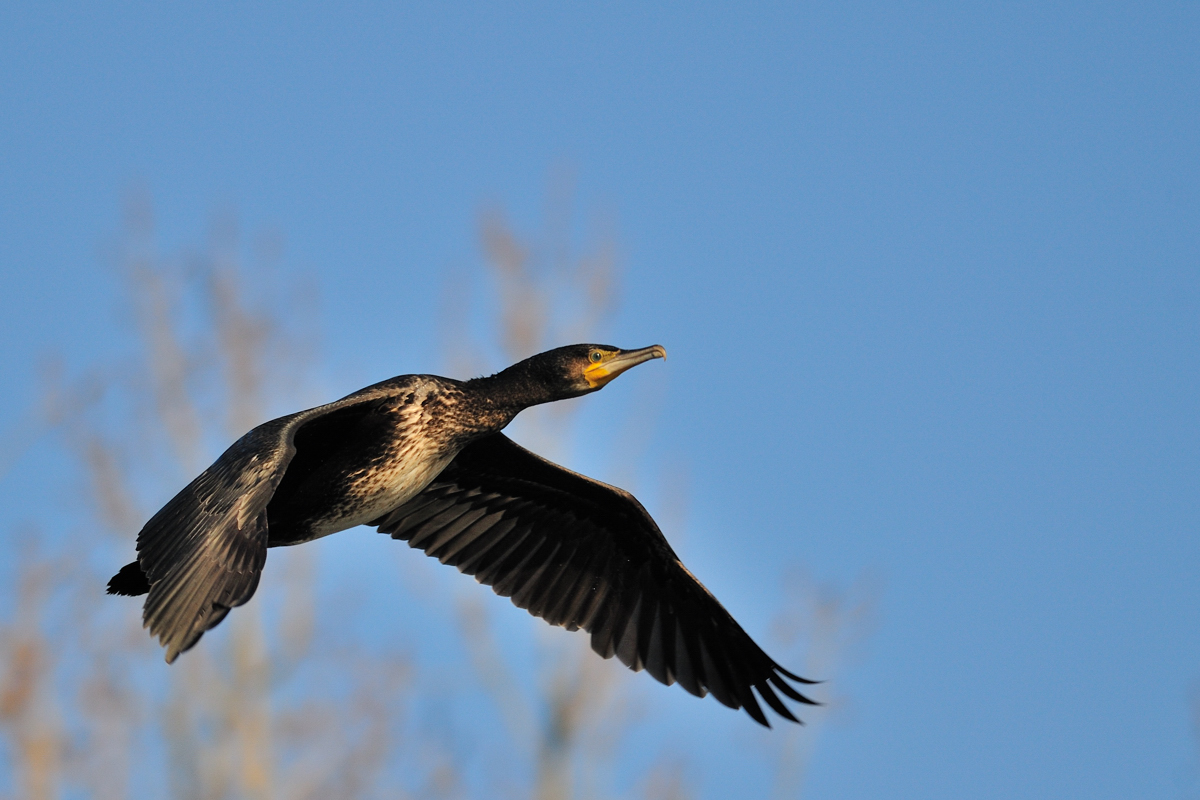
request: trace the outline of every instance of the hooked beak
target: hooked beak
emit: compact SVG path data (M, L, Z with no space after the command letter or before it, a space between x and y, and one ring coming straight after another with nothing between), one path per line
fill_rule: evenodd
M656 358L666 358L666 350L660 345L654 345L649 347L633 350L622 350L612 357L600 363L589 366L584 370L584 375L590 385L594 388L600 388L622 373L635 366L649 360Z

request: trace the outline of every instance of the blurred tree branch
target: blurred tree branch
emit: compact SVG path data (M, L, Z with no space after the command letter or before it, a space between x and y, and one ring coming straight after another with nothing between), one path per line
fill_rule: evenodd
M270 416L299 409L312 334L288 323L316 315L291 313L295 293L268 263L246 260L233 218L220 217L207 244L194 253L165 256L158 251L151 203L143 194L131 197L114 261L123 286L133 355L71 376L60 360L48 360L36 429L56 431L88 491L85 519L47 531L22 529L9 537L22 554L12 594L12 621L0 626L0 732L18 796L27 798L169 796L201 800L528 795L539 799L612 796L618 751L639 718L632 687L646 681L594 656L585 636L567 634L528 618L537 679L525 679L493 613L496 601L474 585L449 604L479 692L492 700L504 730L479 746L460 730L443 737L445 721L414 710L438 690L411 663L373 641L334 645L318 614L316 566L305 548L272 549L269 571L257 595L170 670L141 628L136 603L101 594L109 573L128 558L134 533L154 509L215 456L229 441ZM578 235L571 177L563 172L552 182L542 236L521 236L498 207L480 216L481 271L447 281L443 336L451 374L479 374L556 345L598 338L619 306L621 266L612 225L595 224ZM867 594L805 593L794 580L779 635L792 642L802 633L811 642L805 671L827 677L866 632L872 602ZM562 402L521 416L522 439L557 461L571 454L571 422L579 406ZM649 798L690 797L686 762L659 757L619 797L636 790ZM781 743L778 796L798 795L816 726ZM629 486L651 414L638 406L617 438ZM671 530L683 528L686 505L681 488L665 497ZM9 464L33 439L15 436L0 465ZM485 756L500 760L519 777L489 774Z
M168 672L136 622L136 605L101 596L107 575L93 564L118 564L127 557L133 533L155 504L178 488L178 476L193 474L215 455L212 448L266 419L270 408L296 405L296 398L268 397L267 386L294 386L294 377L276 375L300 362L305 348L287 343L287 329L272 322L282 310L262 300L287 301L287 291L267 285L253 301L234 228L220 226L212 244L189 260L157 255L149 200L134 194L128 205L116 261L126 288L138 355L131 361L94 370L72 383L55 364L49 369L42 418L56 426L90 488L92 524L119 533L122 553L115 557L112 542L69 529L54 537L32 536L72 555L70 569L55 561L26 563L16 595L16 628L4 629L0 642L4 678L0 707L10 761L23 781L22 797L59 798L70 784L99 797L127 797L134 789L117 764L135 764L141 785L151 773L144 741L161 736L171 795L186 798L294 798L324 796L337 786L363 798L379 792L388 757L396 745L390 714L407 689L404 664L366 652L328 652L315 647L312 567L303 551L272 554L272 573L281 577L226 622L225 629ZM331 657L346 680L334 697L298 673ZM263 605L280 606L279 636L264 635ZM298 680L306 685L296 701L280 693ZM68 672L78 693L64 696L58 682ZM367 694L387 686L383 702ZM305 767L282 776L283 765ZM52 621L38 609L54 608ZM56 641L66 653L52 656ZM80 597L63 607L61 598Z

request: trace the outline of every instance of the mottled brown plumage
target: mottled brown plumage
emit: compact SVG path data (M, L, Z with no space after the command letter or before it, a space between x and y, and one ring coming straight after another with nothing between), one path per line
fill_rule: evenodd
M336 402L264 423L241 438L147 523L138 536L138 560L122 569L108 584L111 594L146 595L143 623L162 642L169 663L255 593L268 547L297 544L366 523L470 575L552 624L589 631L593 650L701 696L708 694L768 725L757 697L786 719L797 721L779 696L810 704L788 681L808 683L771 660L679 560L648 513L631 494L570 471L524 450L499 432L525 407L596 391L627 368L665 354L660 346L631 351L596 345L574 345L537 355L493 376L464 382L428 375L402 376L371 386Z

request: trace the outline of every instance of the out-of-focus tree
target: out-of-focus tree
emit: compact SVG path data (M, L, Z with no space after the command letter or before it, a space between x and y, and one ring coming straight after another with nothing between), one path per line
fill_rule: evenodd
M132 536L148 515L239 435L268 418L327 400L311 388L315 332L295 322L316 319L312 292L296 288L281 268L277 236L244 248L232 219L219 218L206 245L194 253L166 256L157 251L150 202L135 195L111 258L123 290L130 345L125 355L75 375L52 359L46 366L44 402L29 430L53 429L77 477L56 476L63 490L88 498L81 521L12 530L7 545L17 559L8 621L0 625L0 751L12 783L1 795L27 798L165 796L200 800L508 795L545 799L641 795L651 798L689 797L687 760L658 761L618 790L611 779L620 744L638 720L632 686L648 680L591 654L586 636L570 635L529 618L537 680L523 679L508 642L501 646L496 600L478 586L430 601L453 609L475 690L491 699L504 731L475 744L418 710L422 700L441 692L419 670L421 642L403 651L385 629L370 642L334 637L316 610L314 566L306 548L275 548L257 595L168 670L143 630L137 601L102 596L107 577L129 557ZM521 237L498 208L480 216L481 268L448 282L444 335L449 375L482 374L558 344L601 339L620 297L620 263L611 224L577 236L570 181L553 182L544 236ZM783 640L805 627L812 672L828 678L869 606L791 594ZM517 433L525 444L558 461L573 458L572 421L579 405L559 402L522 415ZM778 795L797 797L813 736L782 733ZM0 453L0 465L15 464L19 452ZM626 455L623 483L637 482ZM28 447L32 436L14 438L14 450ZM492 774L497 757L506 769Z
M276 267L263 247L250 271L244 266L236 229L229 219L218 220L206 249L172 259L156 253L149 201L135 196L127 206L123 235L112 256L123 287L134 347L127 359L95 368L76 380L64 379L61 368L49 367L42 420L58 429L91 501L83 525L52 532L18 531L12 541L25 544L12 621L0 634L0 712L8 763L19 797L52 798L79 790L101 799L160 793L182 798L247 798L370 797L387 790L391 764L400 762L396 723L410 690L407 662L396 654L333 651L316 645L311 565L302 549L273 553L271 574L255 599L172 669L161 669L159 653L138 626L138 603L103 596L108 571L128 557L133 534L154 509L236 435L297 403L311 331L289 329L283 320L312 318L312 313L284 314L307 301L271 278ZM341 678L333 692L311 677L323 669L336 669ZM264 608L272 613L270 636L264 635ZM252 272L259 280L257 297L245 277Z
M861 655L861 647L875 628L879 581L871 576L862 576L847 589L816 583L800 568L794 567L784 572L782 608L775 620L775 637L785 652L798 652L803 644L806 657L800 665L800 673L829 679ZM777 765L773 795L780 800L801 797L805 777L822 727L834 715L845 712L850 704L846 695L835 687L825 692L823 697L827 707L823 713L807 715L807 726L785 728L777 740Z

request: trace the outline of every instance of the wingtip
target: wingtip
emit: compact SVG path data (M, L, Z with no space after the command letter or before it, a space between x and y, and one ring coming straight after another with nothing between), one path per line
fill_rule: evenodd
M823 680L815 680L804 678L789 671L778 664L774 664L774 668L781 674L794 681L807 685L816 685L826 682Z

